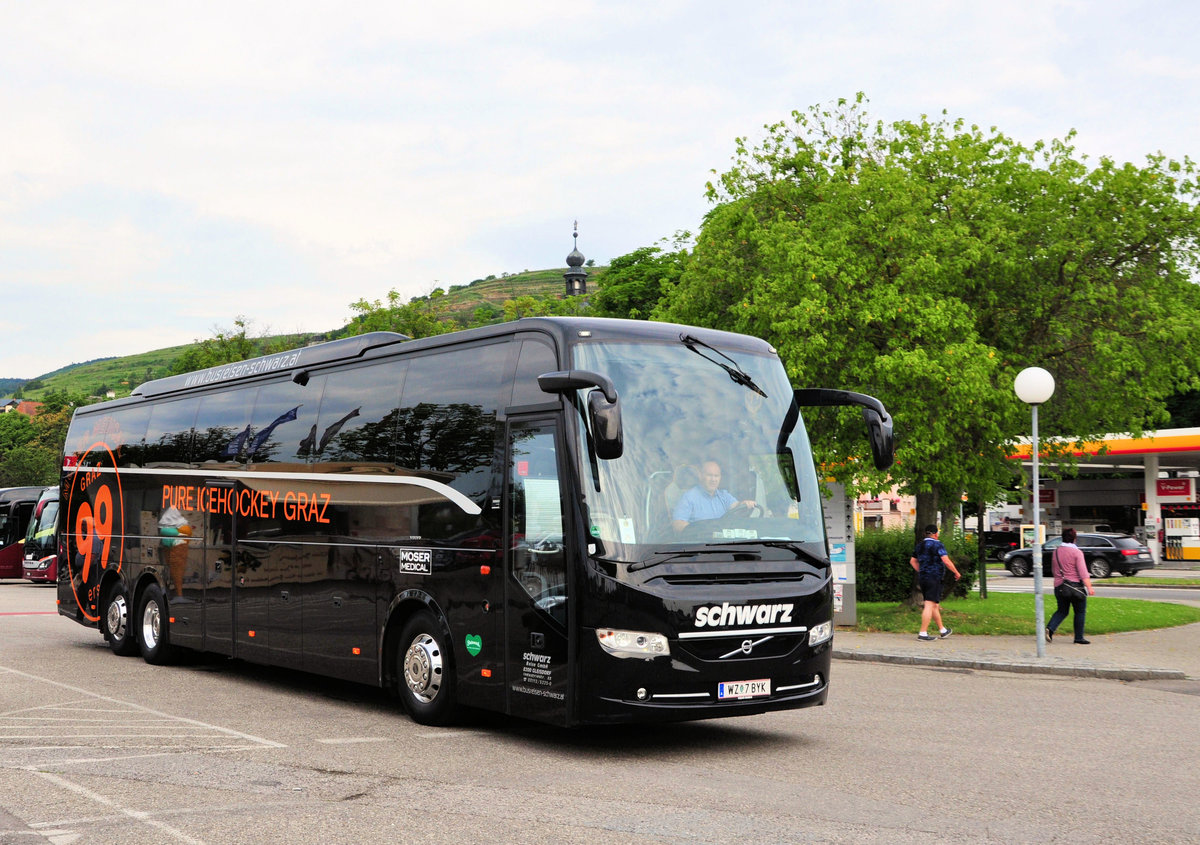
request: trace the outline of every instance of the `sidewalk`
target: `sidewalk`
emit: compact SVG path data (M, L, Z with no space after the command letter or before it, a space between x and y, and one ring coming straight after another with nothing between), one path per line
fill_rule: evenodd
M1131 681L1200 679L1200 623L1172 628L1101 635L1088 635L1091 645L1077 645L1072 642L1070 630L1064 631L1045 647L1045 657L1038 658L1035 637L968 635L957 634L932 642L917 641L916 634L863 633L840 629L835 632L833 656L837 659L998 671L1105 678Z

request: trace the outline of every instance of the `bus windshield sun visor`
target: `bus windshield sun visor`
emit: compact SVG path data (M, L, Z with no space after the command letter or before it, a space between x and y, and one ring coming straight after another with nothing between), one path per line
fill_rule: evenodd
M688 334L680 334L679 340L692 351L725 370L734 382L749 389L767 399L767 395L737 363L736 361L708 344ZM731 366L716 360L700 351L697 346L703 347L710 350L730 362Z

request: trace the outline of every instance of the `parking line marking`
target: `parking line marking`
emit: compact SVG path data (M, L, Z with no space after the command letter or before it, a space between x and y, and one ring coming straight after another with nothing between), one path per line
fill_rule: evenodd
M83 688L6 667L0 666L0 670L28 679L78 693L96 701L102 701L133 709L149 715L218 732L223 735L237 738L270 748L285 748L285 744L193 719L173 715L134 703L95 693Z
M204 845L203 841L191 837L179 830L157 819L144 812L125 807L109 798L51 773L40 771L35 767L25 767L26 770L60 787L76 793L94 802L110 808L141 823L154 827L180 841L197 845Z
M348 744L365 743L389 741L389 737L348 737L346 738L336 738L316 739L317 742L325 744Z

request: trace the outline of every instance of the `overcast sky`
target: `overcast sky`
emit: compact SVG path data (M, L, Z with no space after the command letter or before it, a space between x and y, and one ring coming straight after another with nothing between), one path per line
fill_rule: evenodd
M430 3L399 2L58 2L0 3L0 331L0 377L32 378L71 363L191 343L245 315L253 333L331 330L349 321L350 303L399 291L404 298L497 273L564 266L577 219L580 251L599 264L698 225L706 209L704 182L729 166L736 137L762 138L763 127L811 105L866 92L871 118L892 121L947 112L1030 143L1078 130L1077 149L1142 165L1148 153L1200 157L1200 3L1187 2L920 2L587 0Z

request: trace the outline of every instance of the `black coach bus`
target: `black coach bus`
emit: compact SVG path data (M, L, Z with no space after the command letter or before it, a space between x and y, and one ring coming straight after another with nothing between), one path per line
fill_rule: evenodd
M59 612L102 632L113 652L165 664L181 649L195 649L394 689L418 723L445 724L465 705L562 725L707 718L823 704L827 698L834 595L818 483L800 406L860 404L877 467L892 462L891 420L877 399L840 390L793 390L772 347L760 340L730 333L650 322L573 318L535 318L414 341L392 332L368 334L146 383L125 399L78 408L69 429L61 486ZM680 497L699 496L703 473L721 472L715 501L739 503L725 512L680 520Z

